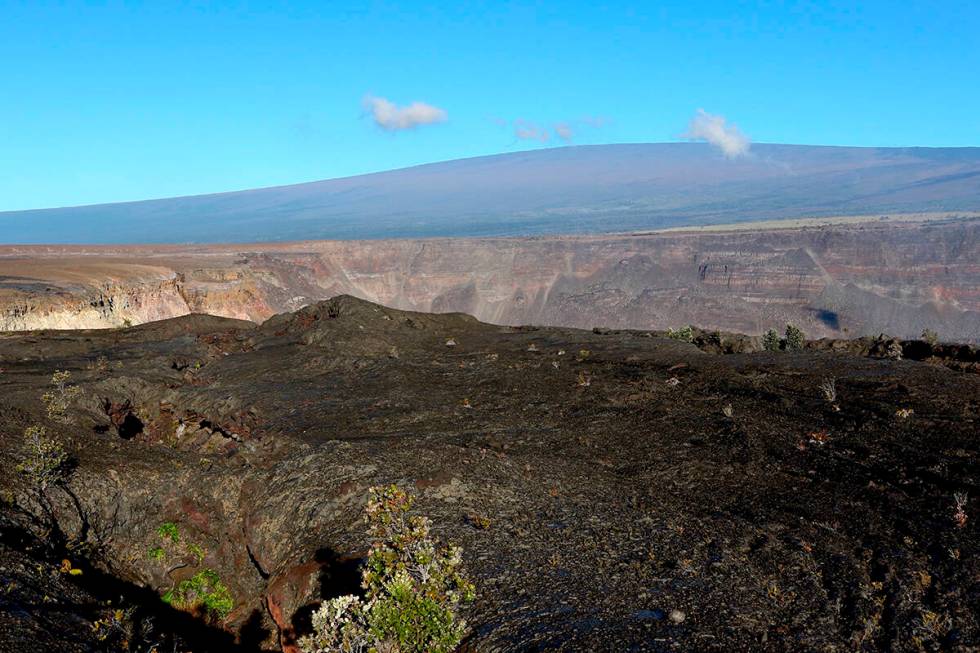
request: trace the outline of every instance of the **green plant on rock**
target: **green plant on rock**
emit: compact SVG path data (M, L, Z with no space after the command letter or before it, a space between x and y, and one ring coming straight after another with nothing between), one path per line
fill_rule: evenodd
M927 343L932 346L937 345L939 341L939 337L936 331L929 329L924 329L921 334L920 338Z
M166 553L164 549L159 546L149 548L147 555L149 559L156 561L162 561L166 558Z
M56 440L46 435L46 428L39 426L31 426L25 430L22 448L22 459L15 469L26 478L32 489L42 494L46 493L48 488L64 480L67 475L67 464L69 460L69 455L61 444Z
M306 653L449 653L457 648L465 631L465 623L457 615L458 603L472 601L476 595L474 587L461 572L462 553L459 547L437 545L430 534L431 521L424 517L409 515L414 499L395 486L371 488L366 511L370 534L374 540L362 572L363 599L352 595L339 597L323 603L313 616L313 634L300 640L300 649Z
M694 336L694 330L689 324L676 330L672 328L668 328L667 335L670 338L687 342L693 342Z
M793 351L798 351L803 349L805 345L805 335L803 331L797 327L791 324L787 324L785 332L785 337L787 349Z
M228 588L222 582L218 574L209 567L198 572L194 576L179 583L162 597L163 601L179 609L195 612L199 612L210 618L225 619L234 607L234 601Z
M182 537L178 525L173 522L164 522L155 530L161 544L149 547L147 555L152 560L168 564L177 564L177 568L190 565L199 566L203 563L207 553L202 546L188 538Z
M765 351L775 352L780 350L781 346L781 340L779 334L773 329L769 329L763 334L762 341L763 347Z
M158 527L157 532L162 539L169 540L174 544L179 543L180 538L178 526L173 522L165 522Z
M193 555L196 561L197 565L199 565L203 562L205 555L205 550L199 545L195 543L191 542L187 546L188 551Z
M54 387L52 391L45 393L41 398L45 405L48 417L54 421L66 424L72 423L73 419L69 411L70 407L80 393L80 388L69 383L71 376L70 371L55 371L51 378L51 383Z

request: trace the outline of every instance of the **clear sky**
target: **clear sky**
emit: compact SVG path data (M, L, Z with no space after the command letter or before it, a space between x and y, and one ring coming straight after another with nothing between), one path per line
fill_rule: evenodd
M752 141L840 145L980 146L980 1L763 2L703 1L653 2L336 2L10 2L0 0L0 211L214 192L322 179L462 157L572 144L681 140L698 108L729 121Z

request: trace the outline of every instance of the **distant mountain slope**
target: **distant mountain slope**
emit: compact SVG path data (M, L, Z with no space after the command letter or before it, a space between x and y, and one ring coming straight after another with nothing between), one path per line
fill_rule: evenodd
M0 243L78 243L270 241L274 240L513 235L556 233L602 233L775 218L892 212L980 210L980 148L860 148L755 144L750 156L729 161L707 144L673 143L566 147L458 160L354 177L248 191L103 205L0 213Z

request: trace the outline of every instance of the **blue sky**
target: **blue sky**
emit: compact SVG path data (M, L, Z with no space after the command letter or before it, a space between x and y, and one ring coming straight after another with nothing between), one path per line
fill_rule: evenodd
M980 146L980 2L610 2L400 2L350 3L0 2L0 210L96 203L251 188L357 174L446 159L571 144L680 140L698 108L726 119L753 141L870 146ZM390 109L375 119L378 98ZM416 117L432 123L408 128ZM411 102L425 103L405 113Z

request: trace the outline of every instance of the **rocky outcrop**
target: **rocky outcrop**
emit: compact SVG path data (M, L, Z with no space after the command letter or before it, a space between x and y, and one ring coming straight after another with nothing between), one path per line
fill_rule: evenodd
M191 313L205 313L256 321L343 293L397 308L440 312L461 311L492 323L659 329L686 324L754 334L792 322L814 337L852 337L885 333L910 339L928 328L948 340L980 340L980 219L914 223L869 222L820 227L584 237L359 241L321 241L283 245L135 248L0 248L0 329L111 327ZM163 278L147 278L145 267L149 261ZM110 285L105 282L106 268L116 276Z
M641 651L739 651L852 650L872 636L875 650L898 650L916 637L929 637L929 650L970 650L980 639L975 587L980 570L978 438L980 376L906 359L946 353L976 360L976 351L874 338L790 353L742 353L752 341L724 333L715 355L650 332L495 326L465 316L408 313L342 296L255 325L207 316L190 316L117 331L0 333L0 650L103 651L95 621L132 608L133 624L152 623L158 649L220 652L291 651L320 600L360 591L357 567L372 543L362 516L368 487L393 483L411 491L440 539L462 545L467 572L477 585L477 601L465 609L471 651ZM40 551L21 531L47 537L17 466L30 424L41 424L72 456L61 485L49 489L52 512L68 544L42 566ZM227 616L207 622L160 600L175 584L207 569L219 577L234 601ZM48 419L41 399L55 370L70 370L79 391L67 424ZM187 546L156 553L167 527ZM929 612L952 626L925 632L919 625ZM152 641L132 639L126 648L148 650ZM711 334L697 333L696 345L708 350ZM890 356L898 344L906 361Z
M96 283L91 286L42 293L26 292L10 297L10 293L0 296L6 304L0 312L0 330L13 331L25 331L43 329L89 329L127 326L184 315L192 311L182 294L181 285L175 273L160 280L135 279L127 281Z

